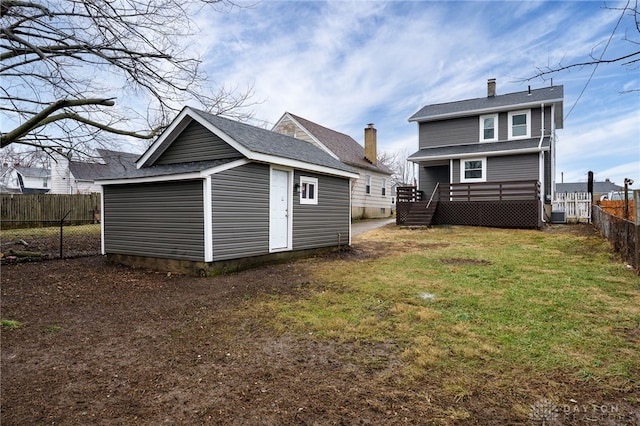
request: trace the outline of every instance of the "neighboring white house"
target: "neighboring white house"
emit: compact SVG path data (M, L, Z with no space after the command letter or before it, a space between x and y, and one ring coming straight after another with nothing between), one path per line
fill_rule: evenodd
M68 160L68 156L59 151L52 155L49 168L28 167L17 164L10 165L5 163L0 170L0 193L11 193L34 194L40 193L59 194L84 194L100 192L100 186L95 184L95 180L107 176L122 174L127 170L136 169L135 162L140 155L103 149L97 149L98 156L91 162L85 161Z
M51 161L51 194L85 194L95 192L100 192L100 185L95 185L95 180L107 176L115 176L119 174L123 174L126 170L132 170L136 168L135 162L140 155L123 152L103 149L97 149L98 157L94 162L69 160L68 156L60 152L55 153Z
M391 178L392 172L385 166L377 161L377 131L371 123L364 130L364 147L347 135L325 127L290 113L285 112L273 128L273 131L297 138L311 143L322 149L335 158L355 169L359 173L359 178L354 180L351 193L351 203L352 219L389 217L392 213L392 203Z
M0 172L0 192L7 193L19 193L28 194L47 193L50 189L50 173L49 169L33 167L21 166L18 164L11 165L4 163Z

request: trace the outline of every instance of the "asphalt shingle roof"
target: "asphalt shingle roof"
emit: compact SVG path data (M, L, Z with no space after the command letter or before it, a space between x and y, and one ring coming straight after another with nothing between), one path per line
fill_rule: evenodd
M103 149L97 149L98 153L104 162L104 164L100 163L93 163L77 161L69 161L69 170L75 179L93 181L101 178L108 177L114 178L127 175L128 171L135 170L136 168L135 162L140 155Z
M430 148L423 148L408 157L408 160L417 159L428 159L428 157L436 157L440 158L449 156L453 158L462 154L476 154L527 149L536 149L541 141L537 138L523 140L498 142L492 143L480 143L459 145L445 146ZM548 137L545 137L540 150L548 150L550 145Z
M49 177L50 173L49 169L33 167L23 166L14 166L15 171L26 177L44 178Z
M347 135L328 128L293 114L287 113L293 118L313 136L330 150L346 164L368 169L387 174L393 174L388 168L382 164L373 164L365 159L364 147L351 137Z
M353 169L312 144L307 142L303 143L298 139L275 132L218 116L197 109L189 108L194 112L247 149L253 152L296 160L348 172L355 173Z
M460 116L467 113L472 114L482 111L497 111L518 105L537 104L544 102L558 101L563 99L563 85L543 88L511 93L502 95L464 100L452 102L428 105L422 108L408 119L411 121L426 121L438 119L439 117L454 116Z
M556 183L556 192L560 193L564 193L587 192L587 182L573 182L571 183ZM616 184L610 181L593 181L593 193L607 193L613 191L623 191L625 187Z
M155 165L148 167L143 167L139 169L128 169L125 174L118 175L104 176L105 179L132 178L155 177L189 173L202 171L234 161L238 160L238 158L232 158L230 159L211 160L194 162L172 164L160 165Z

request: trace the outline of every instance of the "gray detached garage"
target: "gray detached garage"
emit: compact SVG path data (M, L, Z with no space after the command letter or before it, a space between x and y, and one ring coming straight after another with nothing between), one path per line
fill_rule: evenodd
M205 273L232 270L275 259L350 244L350 180L359 177L353 170L320 149L287 136L186 107L163 133L137 161L135 169L99 182L102 186L102 250L112 261L137 266Z

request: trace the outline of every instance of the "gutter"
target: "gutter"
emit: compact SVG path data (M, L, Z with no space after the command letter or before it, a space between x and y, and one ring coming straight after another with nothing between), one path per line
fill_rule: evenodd
M519 154L538 153L542 151L547 151L550 149L543 147L535 147L531 148L515 150L489 151L473 153L448 154L444 155L420 157L411 157L406 160L413 162L437 160L445 160L467 158L472 158L484 156L501 156Z

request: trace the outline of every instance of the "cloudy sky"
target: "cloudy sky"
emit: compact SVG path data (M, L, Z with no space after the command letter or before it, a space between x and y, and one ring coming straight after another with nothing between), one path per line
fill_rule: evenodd
M539 68L589 61L591 55L607 59L638 49L624 37L639 39L629 15L620 21L620 7L627 3L592 1L501 2L497 1L268 1L252 3L247 7L199 15L197 20L202 32L192 46L202 53L206 69L216 81L237 88L253 87L256 123L269 128L287 111L351 136L362 143L366 123L376 123L379 149L412 153L417 150L417 125L407 119L424 105L486 96L486 80L496 77L498 95L551 85L548 79L522 80L534 76ZM565 85L564 129L558 131L557 182L587 181L587 171L592 170L599 181L609 178L620 185L627 176L640 183L640 68L613 64L594 67L576 68L553 75L553 85Z

